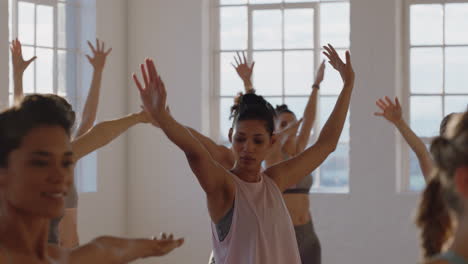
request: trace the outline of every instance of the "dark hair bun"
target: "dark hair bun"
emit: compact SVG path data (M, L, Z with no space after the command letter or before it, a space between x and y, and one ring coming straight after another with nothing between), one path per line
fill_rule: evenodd
M293 111L290 110L286 104L281 104L283 105L277 105L275 109L275 110L278 116L279 115L285 113L289 113L295 115Z

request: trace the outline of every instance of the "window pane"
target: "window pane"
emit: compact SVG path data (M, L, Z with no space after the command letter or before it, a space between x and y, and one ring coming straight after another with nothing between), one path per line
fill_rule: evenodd
M331 44L338 48L339 47L348 47L350 44L350 20L349 3L327 3L320 5L321 37L321 41L322 45Z
M442 98L439 96L411 96L411 108L410 112L411 118L411 127L418 136L423 137L433 137L439 135L439 129L440 123L442 119Z
M244 92L244 85L242 81L238 75L235 69L231 64L234 63L235 65L234 57L237 54L233 52L222 52L220 55L220 80L221 88L220 86L221 95L226 96L235 96L239 92Z
M349 166L349 144L345 143L339 143L334 153L331 154L327 159L320 167L320 187L347 187L349 184L348 174Z
M254 49L277 49L282 47L282 16L280 10L264 10L260 11L253 11L253 45Z
M425 180L423 175L417 158L414 152L412 151L408 148L410 160L410 191L418 191L422 190L425 186L426 185ZM429 149L428 145L425 146Z
M466 34L466 30L468 27L468 3L462 4L447 4L445 8L445 14L446 22L445 26L446 32L445 40L446 44L468 44L468 35Z
M445 71L446 79L445 93L468 93L467 84L468 86L468 47L453 47L451 48L447 47L445 51L446 55L445 61L446 65Z
M34 45L35 27L35 5L31 3L20 2L18 4L18 38L23 44L27 44Z
M442 93L443 71L443 67L442 48L412 48L411 51L411 68L410 72L411 86L411 93Z
M220 0L220 4L223 5L238 4L246 4L247 2L247 0Z
M282 56L281 52L255 52L253 57L255 62L255 70L253 78L253 83L256 90L258 94L265 95L282 95Z
M313 51L290 51L285 53L285 93L288 95L308 95L312 92L311 87L313 83L314 79L314 55Z
M76 7L68 4L60 4L60 2L57 6L58 10L57 11L57 44L59 48L67 48L72 49L76 47L76 34L67 34L67 32L74 32L76 29L77 20L76 13L77 12Z
M34 93L35 91L34 87L35 87L34 83L35 83L34 75L36 66L36 61L32 62L25 71L23 77L23 89L25 94ZM34 49L35 48L24 46L22 48L23 57L28 60L34 56Z
M54 9L50 6L38 5L37 8L37 45L42 46L49 47L53 47L54 27L53 23L54 13Z
M285 48L314 48L314 9L290 9L284 11L285 35Z
M9 20L9 39L10 41L13 40L13 26L12 28L13 22L13 16L12 10L13 2L12 0L8 0L8 5L9 17L8 22Z
M220 27L221 33L220 46L222 50L231 49L247 49L247 7L225 7L220 9Z
M467 111L468 101L468 96L446 96L445 99L445 115L456 112L462 112Z
M423 45L438 44L442 44L443 40L443 10L442 5L438 4L431 4L427 5L412 5L410 8L410 30L411 34L410 36L411 42L410 40L411 45Z
M36 79L37 85L37 93L53 93L53 69L54 53L52 49L43 49L37 48L36 52L38 57L37 60L37 81Z
M307 103L309 98L307 97L286 97L285 100L285 104L287 104L289 109L296 115L297 119L299 119L303 117L303 114Z
M322 52L321 56L321 60L325 60L326 66L325 70L324 79L321 85L321 88L320 93L323 95L338 95L341 91L343 87L343 82L341 77L337 70L336 70L331 66L326 57L325 57ZM345 54L346 50L337 50L338 53L342 59L343 61L345 58Z
M338 97L336 96L326 96L328 97L321 96L319 100L320 110L319 115L320 129L322 129L324 125L330 116L335 106ZM343 128L341 136L339 141L342 142L349 142L349 112Z
M279 3L282 1L280 0L249 0L249 3L252 4L262 4L275 3Z
M63 96L67 96L72 95L76 88L76 73L74 65L77 63L75 54L72 52L68 52L59 50L57 53L57 64L58 62L57 69L58 74L57 79L58 91L58 95Z

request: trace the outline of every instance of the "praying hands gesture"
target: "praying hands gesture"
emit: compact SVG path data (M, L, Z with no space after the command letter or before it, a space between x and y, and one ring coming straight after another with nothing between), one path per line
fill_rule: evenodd
M248 93L254 93L253 84L252 86L251 78L255 62L252 62L249 67L249 63L248 63L244 52L242 52L242 58L239 53L240 52L237 52L237 56L233 56L236 64L231 64L235 69L239 76L242 80L244 82L245 92Z

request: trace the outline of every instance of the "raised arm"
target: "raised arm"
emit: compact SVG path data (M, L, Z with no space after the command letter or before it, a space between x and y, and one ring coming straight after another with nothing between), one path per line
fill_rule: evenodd
M300 125L303 121L302 117L300 120L292 124L285 128L281 131L275 132L275 135L276 139L270 151L265 160L265 164L267 168L278 163L284 160L283 156L282 147L288 139L290 137L297 134L298 129Z
M299 153L303 151L307 145L316 117L317 106L318 96L318 90L320 89L320 85L323 80L324 76L325 66L325 61L323 61L320 66L317 72L314 83L312 86L312 92L309 98L308 102L304 111L303 117L304 121L299 132L296 143L296 153Z
M421 169L425 179L428 180L434 167L432 158L424 143L412 130L405 121L402 116L402 111L400 103L397 97L394 102L387 97L383 99L376 100L376 105L383 111L374 113L374 115L383 117L395 126L408 144L412 150L416 155Z
M69 263L73 264L90 263L113 264L122 264L131 262L143 258L164 256L176 248L180 247L184 243L184 239L174 239L172 235L167 236L164 233L160 239L126 239L114 237L100 237L82 246L71 251Z
M346 51L346 65L340 58L333 46L329 45L323 48L327 51L323 53L328 57L330 63L340 74L343 80L344 84L343 88L338 98L335 106L330 116L322 129L317 141L315 144L293 158L271 167L264 172L273 179L277 184L279 188L283 191L302 180L302 178L309 174L324 162L324 160L336 149L346 118L348 111L354 84L355 75L351 63L350 53Z
M236 64L231 64L235 69L239 76L242 80L244 84L245 93L255 93L251 79L252 74L255 63L255 62L251 63L250 66L246 59L245 54L246 53L242 52L242 58L239 53L238 51L237 54L237 58L235 55L234 58Z
M119 119L107 121L102 122L96 125L91 129L87 132L81 136L73 140L72 145L73 150L75 154L77 160L94 151L106 145L112 141L123 133L131 127L137 124L142 123L148 123L149 120L143 110L142 112L126 116Z
M208 205L212 220L216 223L230 208L234 200L234 193L235 189L233 180L227 171L218 163L214 160L206 149L192 134L188 129L176 121L168 112L166 106L166 90L163 82L157 72L152 60L146 59L146 70L144 65L141 65L144 82L144 86L142 86L135 74L133 77L140 92L141 98L145 109L148 113L159 125L168 138L182 150L185 154L192 170L196 176L201 186L207 195ZM148 75L145 71L148 70Z
M14 102L16 103L20 101L23 97L23 76L24 72L29 65L37 58L36 56L26 61L23 58L22 51L22 47L20 42L17 38L11 43L10 49L12 56L13 73L14 85Z
M94 47L89 41L87 42L93 54L93 57L86 55L87 58L93 68L93 75L91 84L90 88L83 111L82 119L75 136L78 137L82 135L86 132L93 126L96 119L98 105L101 87L102 75L106 60L107 57L113 49L111 48L105 51L105 42L100 43L99 39L96 39L96 47Z

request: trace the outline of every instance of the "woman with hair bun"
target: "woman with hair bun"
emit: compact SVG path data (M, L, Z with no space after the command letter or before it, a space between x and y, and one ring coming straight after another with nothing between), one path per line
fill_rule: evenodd
M292 222L281 192L298 183L315 169L335 150L345 122L354 85L354 76L349 51L346 55L346 64L342 62L337 53L332 50L326 53L333 65L343 77L344 86L333 111L315 144L296 156L263 170L262 163L276 140L274 133L276 112L263 97L253 94L242 95L238 106L235 110L233 124L229 134L235 164L231 169L227 169L217 162L203 144L185 127L176 121L167 110L165 86L157 72L152 60L146 60L146 67L142 65L143 84L133 75L145 109L155 125L159 126L170 140L183 150L191 168L198 180L207 197L208 209L212 223L212 236L214 255L217 263L231 264L236 263L250 264L259 263L280 264L289 263L299 264L301 261Z

